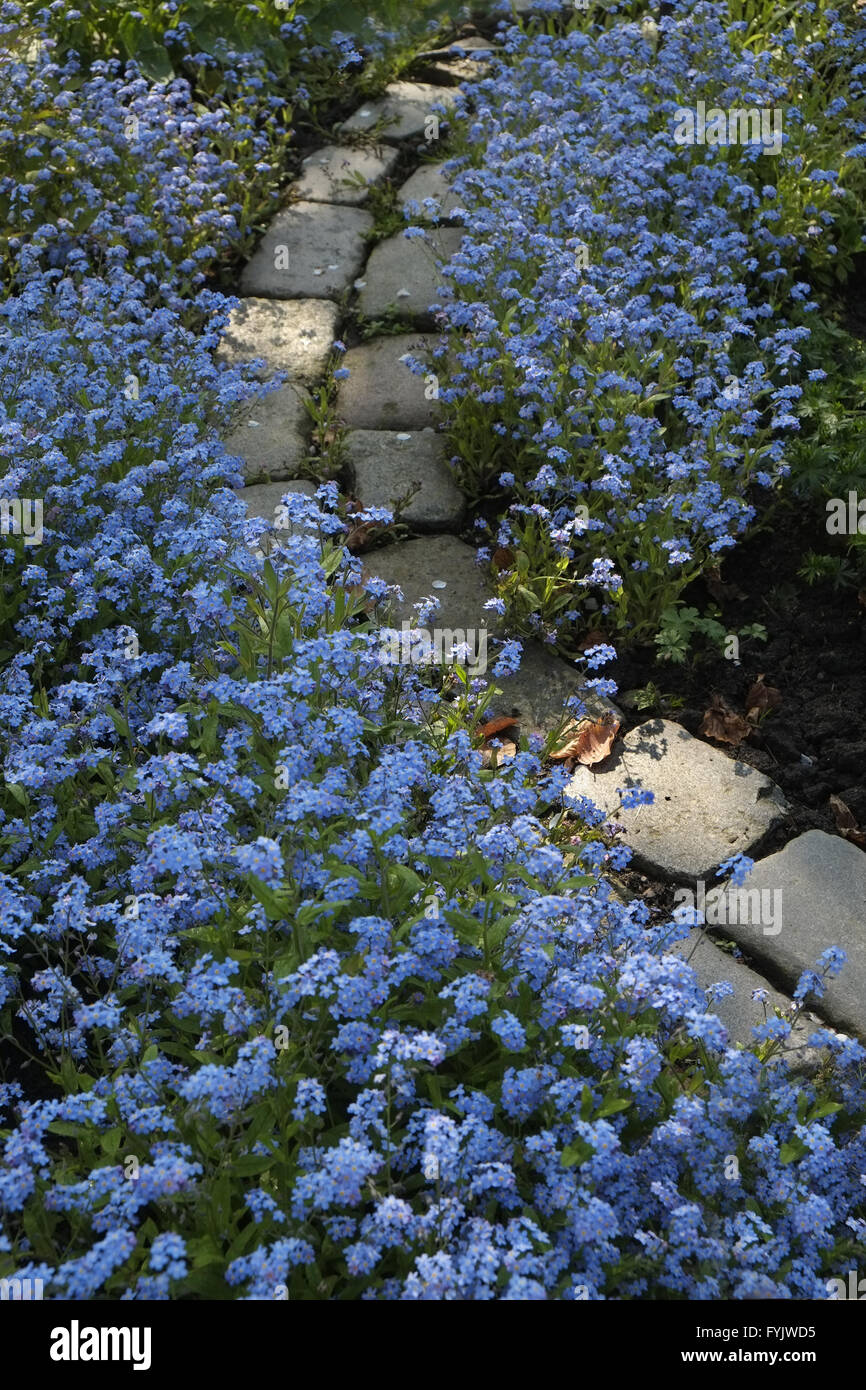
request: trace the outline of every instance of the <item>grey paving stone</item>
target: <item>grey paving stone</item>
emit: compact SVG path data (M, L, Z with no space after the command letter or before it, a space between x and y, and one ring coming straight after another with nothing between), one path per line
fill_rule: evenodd
M259 374L264 379L278 371L286 371L291 379L310 385L323 375L336 335L339 318L337 306L327 301L314 299L279 302L250 296L231 312L217 354L217 360L235 364L263 357L267 365Z
M427 318L431 304L442 302L446 280L439 265L448 262L461 245L463 234L458 228L434 228L424 237L408 238L401 233L387 239L376 246L370 256L363 277L365 283L359 294L358 308L367 318L377 318L392 311L402 318Z
M790 1018L793 1005L790 997L777 990L759 973L716 946L705 931L695 927L686 939L670 945L670 953L686 958L694 969L701 989L707 991L713 985L726 982L733 986L734 994L709 1003L707 1011L718 1016L728 1031L730 1044L750 1045L755 1042L751 1029L774 1017L775 1010L779 1009ZM822 1021L806 1009L801 1012L781 1053L790 1068L801 1071L816 1070L822 1050L808 1048L808 1038L822 1026ZM766 1003L752 997L756 990L767 991Z
M307 480L294 480L287 482L274 482L249 486L235 490L235 495L245 502L248 519L263 518L276 528L277 538L290 536L305 529L281 515L280 510L283 497L289 492L314 497L317 484ZM272 542L268 535L264 534L258 543L259 553L268 555Z
M524 640L520 668L513 676L497 678L496 685L503 693L495 697L490 711L519 716L520 730L525 737L535 733L544 737L559 726L565 718L578 717L566 710L566 700L575 695L583 701L587 715L596 718L611 711L621 718L620 713L611 702L585 687L579 670L535 641Z
M387 85L384 98L366 103L343 124L342 129L347 132L362 132L370 129L384 118L383 140L398 141L426 135L430 131L429 118L438 114L436 108L443 106L448 110L453 109L456 99L454 90L425 83L399 81Z
M305 404L311 398L303 388L293 383L288 383L274 391L269 391L246 410L237 427L224 441L227 451L244 459L246 479L251 482L261 478L282 479L293 478L309 452L310 417Z
M748 765L732 760L669 720L657 719L640 725L615 746L611 756L596 768L578 767L567 789L571 795L587 797L626 829L621 839L634 851L633 864L645 871L680 882L712 878L718 865L738 853L751 853L780 820L786 807L782 793L770 780ZM655 803L619 812L620 788L640 788L655 792Z
M451 46L428 51L419 55L413 71L422 80L451 85L467 81L471 82L484 76L491 57L497 52L497 45L478 36L472 36L457 41Z
M477 80L485 75L485 68L482 62L467 58L465 59L427 61L416 68L416 73L419 78L437 85L458 87Z
M375 148L343 145L330 145L317 150L303 161L303 172L291 189L300 200L357 206L363 203L369 195L369 186L386 176L398 157L398 150L384 145ZM364 180L363 186L357 182L358 177Z
M367 248L363 235L373 227L373 216L361 209L316 202L298 202L278 214L266 232L257 250L242 272L240 286L242 294L284 299L308 297L323 298L338 296L354 281L364 262Z
M866 854L848 841L813 829L789 842L783 850L757 862L742 884L739 894L760 892L762 904L780 907L768 929L769 913L756 911L758 899L750 898L749 909L736 912L737 921L729 922L724 930L766 968L772 976L791 989L803 970L814 969L817 957L829 946L840 946L849 958L841 974L826 984L822 1001L807 1000L839 1028L866 1036Z
M421 538L384 547L365 556L370 572L401 588L404 600L393 600L392 607L395 620L400 622L417 618L412 605L429 595L440 600L440 608L428 624L449 628L476 629L486 628L492 633L497 625L496 614L484 608L484 603L493 596L482 570L476 563L476 549L449 535Z
M465 497L454 482L447 460L443 438L429 429L415 432L353 431L346 436L346 457L353 474L355 495L364 507L387 507L394 510L398 501L414 488L413 500L399 513L402 520L419 527L457 527L465 509Z
M436 373L431 354L439 341L437 334L415 334L386 335L346 352L341 365L349 371L349 377L338 383L337 414L349 429L419 430L437 423L441 414L440 402L433 393L439 388L429 377ZM431 363L431 372L425 376L413 373L403 359L410 356Z
M444 163L434 164L422 164L406 181L399 190L397 196L400 207L405 209L408 203L409 221L413 223L431 223L452 220L461 220L461 202L453 192L450 182L443 173ZM434 206L428 209L425 205L427 199L434 199Z

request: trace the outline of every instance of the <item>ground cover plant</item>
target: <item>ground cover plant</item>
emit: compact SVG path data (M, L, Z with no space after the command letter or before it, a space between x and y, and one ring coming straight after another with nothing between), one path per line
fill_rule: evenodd
M372 0L362 5L350 0L247 0L243 5L224 0L153 0L145 5L135 0L83 0L73 7L56 0L27 0L21 7L22 17L41 26L65 55L74 50L87 66L94 61L115 58L134 61L146 77L160 81L176 76L194 77L204 90L229 98L232 66L236 54L257 55L269 65L271 91L306 101L332 98L341 72L367 61L366 81L380 83L414 52L420 35L435 31L455 8L448 0L419 0L409 11L396 0Z
M100 61L86 74L74 57L23 59L13 46L0 53L0 78L10 131L33 131L33 142L0 186L10 225L0 331L3 497L44 499L41 544L4 536L0 652L0 1063L0 1277L42 1278L46 1298L321 1300L820 1298L863 1246L862 1175L866 1167L866 1048L825 1028L813 1035L814 1066L794 1076L780 1056L795 1019L769 1016L747 1049L733 1049L687 962L666 952L688 925L649 926L644 907L615 899L604 876L628 861L591 803L564 801L567 773L544 763L537 741L500 766L486 766L477 729L492 693L458 667L446 681L382 664L376 601L383 591L344 546L336 483L288 502L292 524L264 560L249 544L261 530L232 493L241 473L218 439L256 388L251 371L216 366L212 357L231 302L206 286L208 266L246 236L252 185L267 204L281 147L268 113L267 58L238 60L228 103L201 108L182 79L161 86ZM843 967L842 952L828 950L799 983L795 1014ZM518 644L503 641L490 681L514 669ZM5 4L0 48L20 35L18 6ZM732 250L741 244L720 198L716 225Z
M763 30L760 49L716 7L688 3L652 25L576 19L569 33L511 30L507 55L475 89L455 186L465 207L466 240L450 272L457 300L444 309L458 345L451 426L465 484L478 499L496 499L506 514L489 535L501 587L515 622L566 645L591 628L630 643L652 640L662 613L699 574L720 562L787 476L805 370L800 370L814 281L847 271L862 242L864 106L862 56L864 24L814 7L775 34ZM699 103L726 111L756 109L783 119L779 143L676 143L677 113Z

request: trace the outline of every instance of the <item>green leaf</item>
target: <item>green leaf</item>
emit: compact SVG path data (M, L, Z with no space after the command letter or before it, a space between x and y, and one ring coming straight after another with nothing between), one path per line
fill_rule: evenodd
M84 1124L59 1120L50 1122L48 1128L49 1132L62 1137L79 1138L83 1137L89 1133L88 1126Z
M564 1167L571 1167L587 1160L594 1152L593 1147L585 1141L577 1140L562 1151L561 1160Z
M132 736L128 724L123 718L119 711L114 707L108 704L105 708L118 734L130 742L132 741Z
M596 1114L595 1118L600 1119L622 1111L632 1105L632 1098L624 1098L610 1097L605 1099L602 1105Z
M211 1301L221 1301L226 1299L226 1283L222 1270L208 1266L189 1271L183 1282L183 1290L185 1295L190 1293L199 1295L202 1300ZM221 1257L215 1257L214 1264Z
M351 905L352 899L341 899L328 902L307 904L299 909L295 915L295 919L298 925L302 927L315 923L320 917L333 915L344 907Z
M199 740L199 748L206 754L211 754L216 750L219 719L215 713L211 713L204 720Z
M251 890L256 898L264 908L267 918L271 921L277 921L285 919L290 908L291 902L291 895L286 891L276 891L252 874L246 879Z
M810 1122L821 1119L833 1114L837 1113L843 1109L842 1103L827 1101L820 1105L812 1111L809 1117Z
M293 947L277 954L273 963L273 975L276 980L282 979L296 971L299 964L298 954Z
M119 1149L123 1134L123 1130L119 1127L114 1127L101 1136L100 1143L101 1150L109 1157L113 1157Z
M431 1072L425 1074L424 1079L428 1092L436 1107L440 1108L442 1104L442 1098L441 1085L438 1077Z
M272 1155L265 1156L261 1155L247 1154L236 1160L231 1167L231 1174L239 1176L257 1176L266 1172L272 1167L276 1156Z
M257 1239L259 1228L253 1221L244 1229L230 1247L227 1254L227 1262L230 1263L247 1252Z
M806 1146L798 1139L791 1142L785 1143L780 1147L780 1162L785 1165L800 1159L806 1154L807 1150Z

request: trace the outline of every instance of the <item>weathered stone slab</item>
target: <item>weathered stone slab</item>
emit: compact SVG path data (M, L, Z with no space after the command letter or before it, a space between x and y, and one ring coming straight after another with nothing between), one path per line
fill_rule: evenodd
M413 433L382 431L352 431L346 436L345 444L347 461L353 473L355 496L364 507L387 507L395 511L397 503L413 489L417 489L408 505L400 513L400 519L420 527L456 527L464 512L465 498L455 484L447 462L443 438L430 429Z
M245 502L248 519L263 518L276 529L276 539L288 537L306 529L281 516L280 509L283 497L288 493L300 494L307 497L315 497L316 484L307 480L294 480L287 482L277 482L254 485L235 490L235 495ZM266 556L271 549L272 539L266 532L254 548Z
M471 36L457 41L451 46L427 51L419 55L413 67L414 74L422 80L453 85L466 81L473 81L485 75L486 66L497 51L497 45L479 36Z
M401 233L387 239L375 247L369 258L364 275L365 283L359 294L358 307L363 315L373 319L392 311L402 318L427 317L431 305L441 302L446 281L440 265L448 262L461 245L463 234L458 228L434 228L423 237L408 238Z
M703 930L695 927L686 939L673 943L669 952L687 959L695 971L701 989L707 991L715 984L726 982L733 986L734 994L708 1003L707 1011L717 1015L728 1031L730 1044L751 1045L755 1040L751 1029L775 1017L775 1010L779 1008L790 1019L794 1001L773 987L762 975L717 947ZM807 1047L808 1039L823 1023L805 1009L800 1013L790 1035L780 1053L792 1069L813 1070L818 1064L820 1050ZM752 998L755 991L766 992L766 1000Z
M767 778L748 765L734 761L670 721L657 718L633 729L597 768L579 767L568 786L569 795L589 797L607 815L626 827L622 839L633 850L635 866L648 872L680 882L712 878L718 865L738 853L751 853L781 818L786 807L781 791ZM639 788L655 792L655 803L619 812L620 788Z
M802 971L814 969L817 957L830 946L840 946L849 958L841 974L826 984L822 1001L808 1000L839 1028L866 1036L866 854L850 842L814 829L795 838L781 851L757 862L742 884L739 892L762 893L764 902L778 904L780 909L769 929L763 918L755 923L756 912L740 911L735 922L728 922L723 930L785 986L793 989Z
M609 712L621 716L614 705L608 700L585 687L580 672L566 661L534 641L524 640L520 669L514 675L496 679L496 685L503 693L495 698L490 712L514 715L518 720L522 735L538 734L544 737L562 724L563 719L581 717L565 709L567 700L574 695L583 701L586 715L596 719Z
M356 278L366 256L365 234L373 227L373 216L361 209L315 202L298 202L277 215L266 232L257 250L242 272L240 286L243 294L273 298L326 298L340 295Z
M266 365L259 375L265 379L277 371L285 371L294 380L310 385L323 375L336 336L339 317L337 306L327 301L314 299L280 302L253 297L243 300L231 313L217 353L217 360L233 364L264 358Z
M366 103L343 124L342 130L353 133L367 131L384 119L383 140L397 141L429 135L431 129L431 117L443 119L437 108L444 106L448 111L453 109L456 99L454 90L425 83L399 81L387 85L383 99Z
M398 150L384 145L376 148L342 145L329 145L313 153L303 161L303 172L291 189L298 198L307 201L358 206L367 199L370 186L386 176L398 157Z
M398 203L405 209L412 223L432 223L451 220L460 220L462 204L452 190L450 182L443 172L444 163L422 165L407 179L398 192ZM428 199L433 199L433 207L426 205Z
M293 478L307 455L309 446L310 416L305 403L311 398L303 388L293 383L288 383L276 390L268 392L248 408L235 430L224 441L227 451L244 459L246 479L251 482L261 478Z
M349 371L350 376L338 383L337 414L349 429L389 430L420 430L436 424L441 414L437 384L429 378L436 373L431 354L439 342L437 335L416 333L382 337L348 351L340 364ZM433 364L427 377L412 372L404 359L410 357Z
M429 596L439 600L440 608L427 625L452 629L493 630L496 623L496 614L484 608L484 603L494 595L476 561L476 550L451 535L425 537L399 543L374 551L366 557L369 570L389 583L399 585L404 599L391 602L394 619L397 624L405 620L414 621L417 617L412 605Z

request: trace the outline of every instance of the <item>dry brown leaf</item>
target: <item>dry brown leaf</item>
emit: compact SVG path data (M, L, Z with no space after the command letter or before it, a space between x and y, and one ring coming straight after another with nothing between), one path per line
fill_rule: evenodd
M515 559L514 553L507 547L500 546L492 553L492 564L498 571L509 570L514 567Z
M860 828L852 811L838 796L832 795L829 799L829 804L835 819L837 828L841 836L855 844L866 851L866 832Z
M752 724L730 709L718 695L713 701L709 709L705 712L699 732L703 736L735 746L741 743L752 731Z
M348 588L347 592L352 598L363 600L363 607L366 612L371 613L375 610L377 602L376 598L368 593L364 586L373 576L366 566L362 566L360 579L359 583Z
M311 440L320 448L325 449L331 446L337 438L338 431L330 426L323 429L316 429L312 431Z
M482 767L488 767L501 765L505 761L512 759L517 755L517 745L512 740L502 740L496 749L486 745L482 750Z
M581 640L580 644L581 649L585 651L592 647L607 642L607 635L600 629L594 628L588 631Z
M770 710L778 708L782 703L782 694L778 689L764 684L764 676L761 672L748 691L746 701L747 718L756 723L763 714Z
M356 520L354 514L363 512L363 508L359 502L353 498L348 499L346 519L348 527L343 543L350 553L357 553L363 551L370 543L375 535L383 529L382 524L377 522Z
M568 740L550 754L551 761L561 761L572 760L587 766L595 765L607 757L610 752L621 723L611 715L605 715L602 719L595 721L589 720L571 721L563 732L563 737Z
M378 523L362 522L351 526L344 539L344 546L352 553L362 552L370 543L373 536L378 528Z
M515 716L501 716L490 720L483 725L478 730L479 735L483 740L488 740L502 730L515 726L518 722Z

